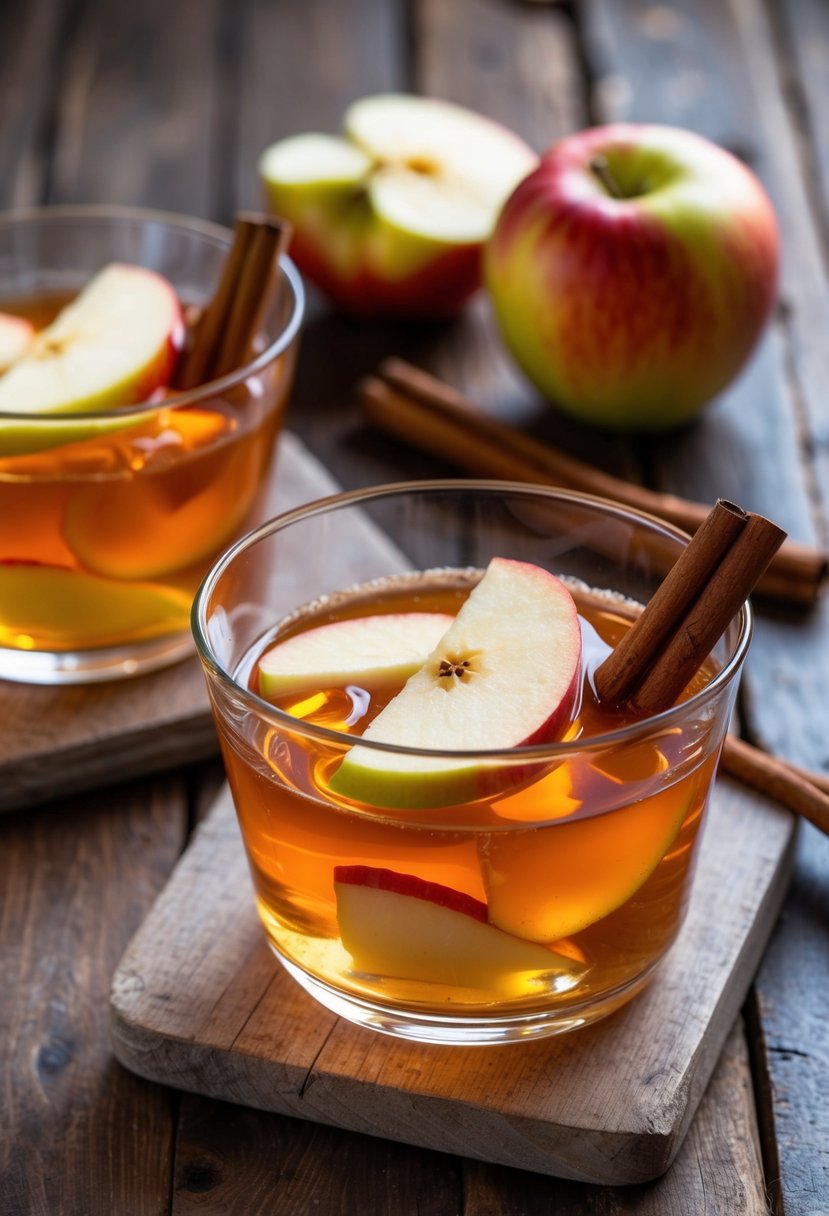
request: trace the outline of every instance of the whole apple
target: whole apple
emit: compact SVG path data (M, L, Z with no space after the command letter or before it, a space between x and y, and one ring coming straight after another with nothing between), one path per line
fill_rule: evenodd
M689 131L653 124L613 124L569 136L552 147L506 201L485 254L485 277L505 343L527 377L558 406L585 421L620 429L661 430L685 422L731 381L755 347L775 299L779 246L777 224L769 198L753 173L726 150Z
M508 129L473 111L446 102L404 94L382 94L358 100L345 111L342 135L306 133L276 142L260 156L259 169L270 209L292 222L291 254L301 270L343 311L364 316L440 317L456 314L482 283L482 250L503 203L518 181L537 164L538 155Z

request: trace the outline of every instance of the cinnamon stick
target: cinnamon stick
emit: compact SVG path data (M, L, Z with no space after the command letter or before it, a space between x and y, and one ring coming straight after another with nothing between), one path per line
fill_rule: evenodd
M628 695L623 691L620 698L641 713L654 714L666 709L675 702L751 592L785 537L784 531L762 516L749 514L748 519L718 564L709 571L701 592L686 613L670 627L668 640L656 649L655 655L645 656L644 677ZM647 617L655 600L651 600L632 627L631 632ZM612 653L602 666L612 665Z
M642 682L655 658L677 633L687 613L706 588L712 570L721 562L748 521L748 513L726 500L719 500L696 533L693 542L686 547L659 586L643 612L615 647L612 658L601 665L595 674L596 690L601 699L613 704L622 703Z
M731 775L776 800L810 822L825 834L829 835L829 781L818 774L809 774L784 761L729 735L726 739L722 752L721 767Z
M398 359L386 359L377 375L361 382L358 391L366 414L377 426L476 475L552 484L607 498L660 517L691 533L697 530L710 512L706 506L624 481L489 416L460 393L429 374ZM788 540L776 554L757 588L758 593L788 604L807 607L816 601L829 566L829 556L813 547Z
M175 388L189 389L225 375L246 363L252 355L252 343L261 320L278 267L278 260L288 243L290 232L288 225L274 217L252 213L241 213L236 216L233 243L225 260L216 290L203 311L193 333L191 344L182 356L175 377Z

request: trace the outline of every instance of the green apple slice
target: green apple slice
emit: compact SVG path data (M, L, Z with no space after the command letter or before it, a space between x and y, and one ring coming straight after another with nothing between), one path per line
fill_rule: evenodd
M24 563L0 563L0 644L18 647L31 644L48 649L102 647L184 631L188 628L191 597L183 592L148 583L119 584L66 568Z
M355 970L378 977L391 977L470 989L501 997L524 996L535 986L560 988L562 979L569 988L585 967L536 943L523 941L487 923L487 905L461 891L411 875L365 865L337 866L334 872L338 922L342 944L352 958Z
M31 323L24 318L10 314L0 313L0 373L4 373L26 353L34 338L34 329Z
M275 182L288 191L292 188L299 192L312 186L316 189L352 189L364 179L372 168L372 158L355 144L343 137L316 133L307 133L286 138L266 149L260 160L260 170L266 180Z
M391 808L429 808L495 796L527 778L534 766L493 761L473 755L428 756L429 750L465 753L509 749L558 737L570 723L581 681L581 635L575 603L566 587L553 574L527 563L495 557L446 632L427 660L365 730L360 743L352 747L330 779L330 789L351 800ZM367 741L420 749L418 755L366 747Z
M21 420L0 420L0 462L7 459L30 456L56 448L85 443L144 426L152 417L152 411L136 411L104 418L39 420L35 426Z
M259 660L259 686L261 694L267 698L356 684L374 689L400 684L420 668L434 647L451 626L454 618L448 614L412 612L381 614L329 623L296 635L276 644Z

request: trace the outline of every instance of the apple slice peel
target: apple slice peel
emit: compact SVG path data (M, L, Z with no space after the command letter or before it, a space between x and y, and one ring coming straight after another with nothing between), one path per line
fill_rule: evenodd
M331 791L354 801L400 809L426 809L492 797L525 780L537 765L501 761L468 754L504 750L561 737L575 710L581 675L581 634L575 602L564 584L549 572L527 563L495 557L445 634L426 661L367 728L360 743L351 748L329 781ZM393 751L364 746L365 742L389 744L418 751ZM428 756L429 751L465 753L456 757Z
M334 881L340 938L356 969L366 974L479 990L498 997L526 996L528 987L571 987L584 972L584 966L539 944L524 941L487 923L487 905L467 893L411 875L365 865L335 866Z

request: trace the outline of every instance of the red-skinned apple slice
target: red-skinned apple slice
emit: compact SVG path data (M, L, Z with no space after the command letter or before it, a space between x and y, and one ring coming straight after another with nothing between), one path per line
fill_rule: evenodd
M559 738L570 723L579 690L581 670L581 635L575 602L564 584L549 572L527 563L495 557L429 658L367 728L361 742L350 749L328 783L335 793L370 805L397 808L430 808L495 796L522 781L537 767L531 761L510 763L467 754L509 749ZM416 754L364 746L366 740L419 750ZM464 753L453 757L427 755L429 751Z
M0 412L24 414L73 414L103 411L144 401L170 378L183 337L181 310L173 288L161 275L144 268L114 263L101 270L51 324L37 334L28 351L0 380Z
M293 636L279 643L266 653L259 662L259 684L261 695L269 698L327 688L340 688L352 683L378 689L401 683L421 667L434 647L452 624L453 618L448 614L412 612L381 614L329 623Z
M30 322L24 318L0 312L0 373L4 373L26 353L34 338L34 328Z
M487 905L463 892L407 874L363 865L335 867L334 874L338 921L343 946L352 957L355 969L370 974L478 990L503 997L524 995L535 976L540 986L555 983L555 977L565 975L570 982L584 967L537 944L521 940L487 923Z

